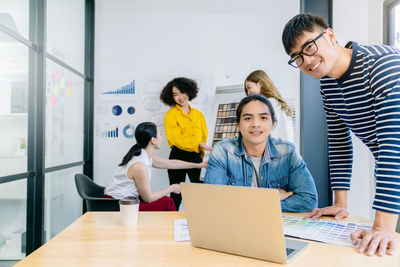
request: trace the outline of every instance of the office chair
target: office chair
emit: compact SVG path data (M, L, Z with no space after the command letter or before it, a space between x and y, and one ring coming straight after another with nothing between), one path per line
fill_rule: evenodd
M104 198L104 191L105 187L103 187L95 183L87 176L83 174L75 174L75 181L77 190L82 199L86 201L87 211L119 211L119 200L113 199Z

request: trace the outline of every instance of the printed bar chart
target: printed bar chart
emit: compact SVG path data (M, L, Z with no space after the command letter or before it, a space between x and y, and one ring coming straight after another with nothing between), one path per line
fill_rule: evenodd
M103 131L99 133L101 134L98 134L102 137L107 138L118 138L118 126L115 130Z
M113 95L130 94L135 94L135 80L133 80L130 84L123 86L122 87L115 90L107 91L100 93L102 94L109 95Z

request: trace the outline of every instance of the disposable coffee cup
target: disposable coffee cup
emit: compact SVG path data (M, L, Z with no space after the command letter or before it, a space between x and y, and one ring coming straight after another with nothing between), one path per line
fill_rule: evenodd
M140 202L138 198L128 198L124 199L119 200L120 211L121 223L123 226L134 226L137 224L139 209L139 202Z

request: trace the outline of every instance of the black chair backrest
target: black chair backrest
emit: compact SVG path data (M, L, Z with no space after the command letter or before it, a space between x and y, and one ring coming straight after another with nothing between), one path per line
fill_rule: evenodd
M75 174L75 181L78 193L86 202L88 212L89 211L119 211L119 200L113 199L104 198L104 187L101 186L95 183L87 176L83 174Z

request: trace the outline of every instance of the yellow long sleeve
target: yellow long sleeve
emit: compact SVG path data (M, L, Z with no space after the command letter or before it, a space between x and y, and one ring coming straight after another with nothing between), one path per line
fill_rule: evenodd
M166 134L169 146L171 147L174 146L182 150L193 152L200 152L199 143L201 142L206 143L207 139L208 132L204 115L201 112L194 108L190 107L190 111L188 115L181 109L179 105L177 105L172 108L168 110L164 117L164 121Z

